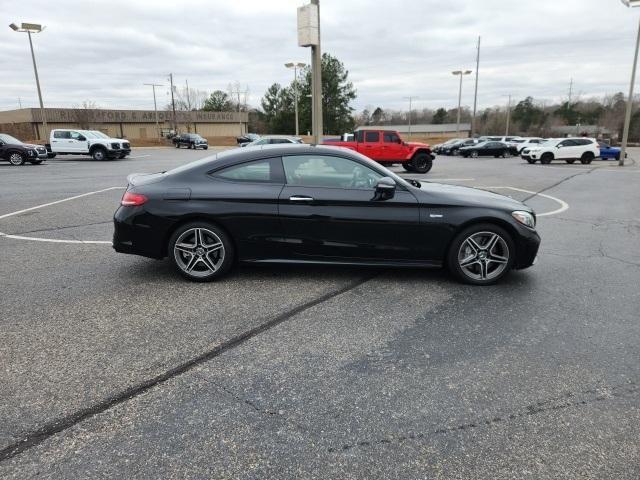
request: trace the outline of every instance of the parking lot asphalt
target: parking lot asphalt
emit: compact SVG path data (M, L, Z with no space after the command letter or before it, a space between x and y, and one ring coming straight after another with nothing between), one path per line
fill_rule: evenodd
M288 266L240 267L222 281L201 285L182 280L166 262L117 254L111 249L112 219L129 173L161 171L216 152L140 148L127 160L104 162L62 156L39 166L0 166L1 304L0 473L1 478L559 478L638 478L640 474L640 293L640 215L640 166L598 161L590 165L529 165L519 159L470 159L438 157L431 173L413 178L485 188L525 200L537 211L542 244L537 265L527 270L513 273L497 286L481 288L457 284L443 271Z

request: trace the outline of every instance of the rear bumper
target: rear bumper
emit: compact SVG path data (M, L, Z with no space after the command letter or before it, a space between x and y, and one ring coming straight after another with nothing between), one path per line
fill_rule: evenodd
M115 251L120 253L133 254L156 259L162 258L166 256L165 245L165 240L167 229L167 225L157 217L152 216L146 212L140 207L124 207L120 206L114 215L114 230L112 246Z

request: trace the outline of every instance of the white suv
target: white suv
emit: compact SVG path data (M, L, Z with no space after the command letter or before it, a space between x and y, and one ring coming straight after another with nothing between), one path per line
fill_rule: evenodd
M550 139L538 146L529 147L522 150L521 157L531 164L539 160L543 164L548 164L555 160L565 160L566 163L573 164L577 159L583 164L590 164L594 159L600 155L599 145L594 138L575 137L571 138Z
M540 144L545 142L546 140L542 138L536 137L525 137L527 138L515 139L508 144L512 149L518 155L526 148L534 148Z
M93 131L70 129L55 129L51 131L50 142L47 146L51 157L57 154L66 155L90 155L96 160L103 160L119 158L122 159L131 153L130 143L126 140L110 138L103 134L99 134Z

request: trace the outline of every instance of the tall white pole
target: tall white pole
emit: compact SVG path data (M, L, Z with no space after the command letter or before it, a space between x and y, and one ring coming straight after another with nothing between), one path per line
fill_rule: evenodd
M633 96L637 65L640 46L640 19L636 43L632 73L628 99L626 109L622 143L619 162L618 161L619 166L624 166L628 140L631 116L633 104Z
M460 113L461 107L461 101L462 83L463 75L464 74L460 73L459 90L458 102L457 115L457 120L456 131L458 137L459 135L460 131L461 111Z
M511 95L508 95L508 99L506 123L506 131L505 136L509 136L510 121L511 103Z
M298 105L298 93L297 70L297 65L294 65L294 99L295 105L294 103L295 119L295 133L296 137L299 136L299 128Z
M321 44L320 21L320 4L319 0L311 0L310 3L318 6L318 45L312 46L312 97L312 123L314 143L319 145L322 141L323 127L323 117L322 74L321 70L322 66Z
M30 47L33 64L38 94L41 113L41 120L43 124L43 128L44 132L39 136L46 138L47 123L46 118L43 102L36 61L34 51L31 35L31 31L27 30Z
M481 36L478 37L477 52L476 67L475 84L474 101L472 121L471 130L471 138L475 137L476 129L477 100L478 92L478 84L479 70L480 56Z

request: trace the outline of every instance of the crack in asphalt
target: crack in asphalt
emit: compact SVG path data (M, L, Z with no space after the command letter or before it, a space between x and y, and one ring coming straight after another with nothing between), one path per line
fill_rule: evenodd
M0 450L0 462L10 459L62 432L88 419L104 412L120 404L135 398L157 386L187 372L200 365L209 361L227 351L236 348L254 337L275 327L301 313L324 302L339 296L364 284L377 276L377 272L350 282L344 286L320 296L280 314L263 323L232 338L210 350L195 357L154 377L143 381L104 399L95 404L50 422L35 430L25 433L20 440Z
M32 230L11 233L11 235L21 235L33 233L40 233L57 231L67 229L80 227L100 225L107 224L111 224L114 222L111 220L106 221L87 223L74 225L64 226L58 226L49 228Z
M521 418L566 409L586 406L598 402L618 398L630 397L640 393L640 386L635 382L630 381L611 387L599 389L590 389L575 393L569 392L561 396L541 401L528 405L521 410L510 414L505 414L488 418L481 418L475 421L448 427L443 427L424 433L411 432L394 436L384 437L373 440L363 440L348 444L344 444L340 447L330 447L326 450L331 453L345 452L357 448L374 447L380 445L402 444L408 441L418 441L436 435L442 435L484 427L490 427L496 424L512 421Z
M578 176L590 174L599 168L593 168L591 169L576 173L565 178L528 196L521 201L525 202L538 195L545 192L550 190Z

